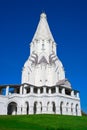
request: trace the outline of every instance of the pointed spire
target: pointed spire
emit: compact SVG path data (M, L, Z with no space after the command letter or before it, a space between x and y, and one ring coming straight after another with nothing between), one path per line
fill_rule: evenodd
M54 41L54 39L51 33L47 20L46 14L44 13L43 12L40 16L40 20L38 25L34 36L32 41L37 40L41 40L39 39L46 40L50 40Z

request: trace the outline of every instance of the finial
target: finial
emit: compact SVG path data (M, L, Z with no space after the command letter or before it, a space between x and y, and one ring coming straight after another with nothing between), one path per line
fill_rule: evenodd
M46 14L44 13L45 12L41 13L40 17L42 18L46 18Z

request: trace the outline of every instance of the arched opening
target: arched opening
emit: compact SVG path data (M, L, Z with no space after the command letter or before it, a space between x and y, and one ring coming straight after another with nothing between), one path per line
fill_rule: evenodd
M55 102L52 102L52 110L55 114L56 113L56 109Z
M17 115L17 103L13 102L12 102L8 104L7 110L7 114L10 115Z
M49 102L47 102L47 111L49 111Z
M73 102L71 105L71 113L73 116Z
M26 89L26 93L30 93L30 87L27 87Z
M55 93L56 92L55 87L52 87L51 90L52 93Z
M29 103L27 102L25 102L26 112L27 116L29 113Z
M40 93L43 93L43 88L41 86Z
M68 113L69 109L68 111L69 107L69 103L67 101L66 106L66 113Z
M37 110L37 102L34 102L34 114L36 114Z
M63 112L63 102L61 102L60 105L60 113L62 116Z
M40 110L42 114L42 102L40 102Z
M76 115L78 115L78 104L76 104Z
M49 88L47 86L46 93L49 93Z
M34 93L37 93L37 87L34 87Z

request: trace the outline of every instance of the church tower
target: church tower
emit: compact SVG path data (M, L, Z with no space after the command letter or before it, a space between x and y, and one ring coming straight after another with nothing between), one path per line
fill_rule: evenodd
M55 114L68 115L72 115L81 116L81 109L80 104L79 91L75 90L73 90L69 81L65 78L65 74L63 66L56 53L56 43L53 37L51 32L47 21L47 17L45 13L40 14L40 20L33 38L31 43L30 44L30 55L24 65L22 72L22 79L21 84L13 85L4 85L0 86L1 93L3 89L6 89L6 93L4 96L0 95L0 115L4 115L11 114L9 115L30 114ZM11 90L15 91L13 92L9 91Z
M66 84L67 81L67 86L65 87L71 88L70 84L65 78L65 74L63 66L61 62L57 56L56 53L56 44L49 27L47 20L46 14L44 13L42 13L40 17L40 20L35 33L31 43L30 46L30 55L27 61L25 62L24 67L22 73L22 83L27 83L36 86L54 86L62 82L63 82Z

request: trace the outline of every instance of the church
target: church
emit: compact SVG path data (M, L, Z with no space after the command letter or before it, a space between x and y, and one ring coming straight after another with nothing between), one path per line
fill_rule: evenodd
M72 89L72 87L70 83L66 77L65 78L65 73L63 65L59 58L58 58L56 50L56 43L53 37L51 32L47 21L47 17L45 13L40 14L40 20L33 38L30 44L30 55L27 60L24 64L22 71L21 84L9 85L0 85L0 115L17 115L44 114L53 114L68 115L81 116L81 109L80 102L79 91ZM4 90L4 95L3 93Z

